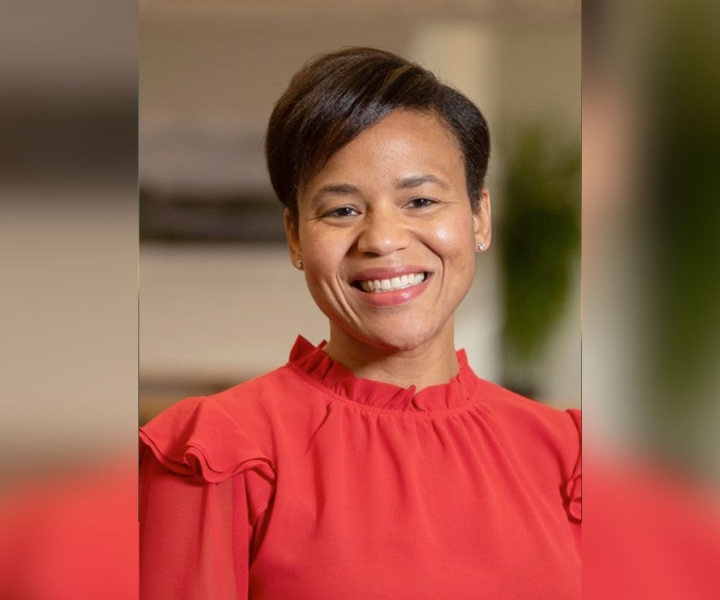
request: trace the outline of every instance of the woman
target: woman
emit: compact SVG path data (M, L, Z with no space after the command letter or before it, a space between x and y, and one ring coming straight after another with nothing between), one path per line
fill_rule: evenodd
M454 313L472 283L476 256L491 244L490 199L484 183L489 154L489 128L479 110L461 94L438 82L432 74L390 53L355 47L320 57L300 71L277 103L269 123L266 146L268 168L275 191L285 206L285 227L293 266L303 271L313 299L329 319L330 340L316 347L299 337L285 366L215 396L188 399L173 406L141 429L141 589L145 599L364 600L579 598L579 417L529 401L477 377L454 346Z

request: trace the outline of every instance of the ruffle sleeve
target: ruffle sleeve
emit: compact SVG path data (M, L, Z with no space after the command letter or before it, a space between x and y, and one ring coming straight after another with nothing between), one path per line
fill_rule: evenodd
M213 397L187 399L171 407L140 430L140 446L140 588L142 600L236 600L249 596L249 569L262 537L266 514L271 503L274 489L274 466L272 461Z
M211 397L199 397L187 399L171 407L140 430L140 441L148 447L163 466L174 473L204 480L209 483L219 483L236 474L253 469L268 480L273 480L273 463L248 436L236 421Z
M572 469L568 478L564 485L564 494L566 510L570 519L575 522L580 523L582 519L582 443L581 412L576 409L569 409L567 412L571 417L577 431L577 450Z

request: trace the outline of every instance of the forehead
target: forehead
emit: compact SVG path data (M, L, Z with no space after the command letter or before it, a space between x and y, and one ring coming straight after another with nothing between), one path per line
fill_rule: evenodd
M332 180L352 180L351 183L380 184L419 174L433 174L454 186L464 187L464 163L459 144L447 125L436 114L396 110L363 132L332 156L323 168L306 183L305 190L309 191Z

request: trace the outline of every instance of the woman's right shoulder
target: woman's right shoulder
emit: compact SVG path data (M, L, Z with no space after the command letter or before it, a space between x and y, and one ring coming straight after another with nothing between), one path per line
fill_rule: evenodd
M256 470L269 478L274 478L273 441L274 423L283 413L283 406L291 400L295 377L289 369L282 367L276 370L213 395L189 397L173 404L140 428L140 461L150 453L167 469L179 475L199 478L205 482L217 483L250 469Z

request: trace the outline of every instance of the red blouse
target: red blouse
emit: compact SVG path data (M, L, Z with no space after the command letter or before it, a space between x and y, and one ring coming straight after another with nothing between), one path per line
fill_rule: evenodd
M161 414L141 429L141 597L145 600L375 600L580 599L580 419L578 411L560 411L521 397L475 376L462 351L458 355L462 370L450 383L416 391L356 377L321 350L299 337L286 366L214 396L184 399Z

